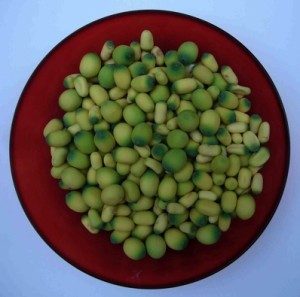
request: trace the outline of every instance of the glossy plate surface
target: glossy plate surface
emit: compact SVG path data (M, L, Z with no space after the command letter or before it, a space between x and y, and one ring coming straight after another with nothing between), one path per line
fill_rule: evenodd
M282 104L277 91L270 78L262 66L246 48L230 35L211 24L189 16L176 13L159 11L136 11L110 16L87 25L69 36L56 46L39 65L30 78L21 96L16 110L11 132L10 154L13 178L20 201L29 219L39 234L53 250L74 266L91 275L106 281L126 286L145 288L154 288L175 286L198 280L214 273L228 265L248 249L265 228L273 215L281 198L287 175L289 162L289 139L288 128ZM80 59L87 52L92 51L99 52L104 42L108 39L114 40L117 44L127 44L138 37L144 28L150 29L155 37L155 43L165 51L169 49L176 49L181 42L191 40L198 44L201 52L212 52L220 65L230 65L238 75L240 84L251 87L252 113L258 113L271 124L271 137L268 145L271 151L271 158L263 170L264 182L264 191L257 199L257 209L253 218L247 221L234 220L230 230L223 234L218 244L211 246L204 246L192 240L187 249L181 252L168 250L167 255L158 261L147 257L141 261L135 262L126 257L123 253L121 245L112 245L109 240L109 235L106 231L96 235L89 234L80 223L80 215L74 213L65 206L64 199L65 192L59 188L56 181L51 177L49 172L51 167L49 149L43 138L43 128L51 118L63 116L57 104L59 94L63 91L62 82L67 74L77 72Z

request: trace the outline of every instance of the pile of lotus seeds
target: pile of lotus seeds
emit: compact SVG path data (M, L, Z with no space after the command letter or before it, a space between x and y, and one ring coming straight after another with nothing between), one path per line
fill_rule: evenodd
M270 157L269 149L263 145L269 141L270 127L258 114L247 114L252 104L247 97L251 92L250 88L238 84L238 78L230 66L219 67L212 53L204 53L199 56L197 43L189 41L182 43L177 50L170 50L164 54L160 48L154 45L153 35L148 29L141 33L140 42L133 41L130 45L115 45L113 41L105 41L100 54L89 52L81 58L78 73L68 75L62 83L66 89L59 97L59 105L65 113L62 119L52 119L44 128L44 136L51 149L52 163L51 175L60 182L58 186L69 191L64 200L70 209L82 214L81 222L88 231L96 234L101 230L112 231L109 238L113 244L123 243L124 253L133 260L139 260L148 255L156 260L166 253L166 247L177 251L185 249L190 239L196 238L201 244L208 245L215 244L220 238L222 232L227 232L234 217L246 220L254 215L256 202L253 196L261 193L263 188L263 178L259 171Z

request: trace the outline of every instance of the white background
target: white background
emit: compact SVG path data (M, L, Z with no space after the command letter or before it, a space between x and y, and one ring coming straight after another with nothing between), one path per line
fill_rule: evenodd
M299 160L300 148L299 136L300 118L300 62L300 40L298 16L300 9L299 2L295 0L277 1L208 1L160 1L153 0L85 1L53 0L49 1L1 0L0 5L0 238L0 297L79 296L156 296L223 296L268 296L275 296L300 297L300 211L299 180L300 164ZM248 47L266 68L278 89L286 110L290 128L291 144L291 162L288 180L282 201L273 219L259 240L240 258L224 270L204 280L181 287L156 291L129 289L109 284L93 278L72 267L53 252L41 239L30 224L19 203L11 179L9 163L9 134L13 113L21 92L28 78L42 58L62 39L80 27L99 18L118 12L137 9L164 9L187 13L211 22L227 31Z

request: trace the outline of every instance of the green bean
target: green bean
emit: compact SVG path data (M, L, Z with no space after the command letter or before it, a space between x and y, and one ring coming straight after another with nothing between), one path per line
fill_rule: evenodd
M148 236L145 242L146 246L146 249L149 256L154 259L160 259L165 254L166 250L166 244L164 240L161 236L154 234Z
M195 112L188 110L183 110L185 111L181 111L178 115L177 120L178 125L183 131L190 132L195 131L199 124L199 118Z
M226 81L227 83L232 84L238 84L238 79L236 75L233 71L231 67L229 66L222 66L221 69L221 73L223 77Z
M124 108L123 113L124 120L131 126L136 126L136 125L145 121L145 115L143 111L135 104L132 104L128 105Z
M99 56L95 53L87 53L81 59L79 68L80 72L84 77L89 78L96 76L99 72L101 67L101 60Z
M128 66L134 62L135 56L134 50L130 47L125 45L118 45L113 51L112 55L113 59L116 63L117 64Z
M261 193L263 188L263 177L260 173L256 173L256 175L255 173L252 179L251 186L251 190L254 195L257 195Z
M148 94L144 93L140 93L136 96L135 101L135 102L139 108L143 111L147 113L155 111L154 110L154 103L152 99Z
M181 44L178 49L178 58L182 64L183 63L184 65L188 65L195 62L198 56L198 47L195 43L190 41L186 41Z
M219 155L221 152L221 147L219 145L215 145L201 144L198 148L198 152L203 155L205 156L212 157Z
M103 205L101 198L101 190L97 187L92 186L88 186L83 189L82 194L83 199L86 204L87 205L91 208L96 209L101 209Z
M98 85L92 85L89 90L89 94L91 98L95 103L96 105L100 106L109 99L109 97L107 91L102 87Z
M147 145L143 147L135 146L134 147L134 148L138 153L140 156L140 157L145 158L149 157L151 152L150 149L151 148Z
M233 133L231 134L232 142L236 144L241 144L243 142L243 138L241 134L239 133ZM226 148L225 149L226 151Z
M174 82L176 81L184 78L186 73L185 70L185 68L183 64L177 61L176 62L170 63L166 68L166 73L167 77L170 82Z
M169 202L166 209L169 214L182 214L186 212L186 209L182 204L174 202L170 202L170 204Z
M255 210L255 201L251 195L246 194L239 197L237 201L236 212L237 216L241 219L243 220L247 220L251 218L254 214Z
M119 162L125 164L129 164L129 165L133 164L137 161L139 157L137 152L133 149L128 147L117 147L114 151L114 158L116 162Z
M143 196L141 196L141 197L137 202L133 203L130 204L130 208L134 211L143 211L152 209L152 208L154 204L154 199L149 197Z
M61 174L64 169L68 167L69 167L69 165L65 163L57 167L52 167L50 173L52 177L56 179L60 179L61 178Z
M257 133L259 129L259 127L262 122L262 121L261 117L257 114L253 114L252 116L251 114L250 121L250 129L254 134L258 134Z
M218 96L219 96L220 92L219 88L213 85L211 86L210 86L206 89L207 91L211 96L214 101L217 100Z
M107 167L114 168L116 167L116 163L112 155L113 154L108 153L106 154L105 154L103 158L103 162L106 168Z
M164 102L159 102L155 104L154 118L154 122L157 124L161 124L165 123L167 119L166 120L167 114L167 104Z
M135 225L134 224L132 220L130 218L122 216L117 216L113 218L112 222L113 228L117 231L125 232L129 232L133 230Z
M130 167L130 172L134 175L138 177L142 176L144 172L145 172L147 168L145 164L145 159L141 158L139 158L139 160Z
M204 164L210 162L211 162L212 158L213 157L209 156L198 154L196 157L197 164Z
M231 216L228 214L224 213L220 215L218 219L218 226L221 231L224 232L228 231L229 228L231 223Z
M101 213L101 220L105 223L111 222L114 216L115 206L108 205L104 205Z
M164 62L167 66L175 62L178 62L179 60L178 56L178 52L174 50L169 50L171 51L167 51L164 57Z
M224 127L220 127L217 132L216 135L216 136L220 143L226 146L230 145L232 140L231 136L227 129Z
M80 107L82 102L82 98L78 95L75 89L69 89L62 92L62 93L59 98L59 105L61 109L67 112L74 111L79 107Z
M220 186L224 184L225 183L226 175L221 173L220 174L213 172L212 175L212 179L214 184Z
M149 51L151 51L154 45L154 42L152 33L148 30L144 30L141 34L140 41L140 45L142 50Z
M202 227L198 229L197 234L196 232L196 237L199 242L205 245L209 245L214 244L220 239L221 233L220 229L216 226L212 224L208 224L208 225Z
M159 183L159 179L155 172L150 169L149 169L141 176L140 183L140 188L143 194L148 197L153 197L157 192Z
M145 257L146 253L146 249L144 243L140 240L136 238L130 237L126 239L123 244L123 250L124 252L130 259L135 260L139 260Z
M147 67L145 68L149 71L155 67L156 61L156 56L154 54L150 53L146 53L142 58L142 63Z
M133 229L131 233L132 237L134 237L144 241L152 232L153 229L152 226L148 225L136 225L134 229Z
M204 190L210 190L213 184L213 182L211 176L207 173L199 170L195 170L192 176L192 180L196 187L197 186L199 189Z
M167 101L167 105L169 110L173 110L174 111L179 107L180 103L180 97L176 94L171 94L168 100Z
M94 209L90 209L88 212L88 217L91 227L100 230L98 229L102 229L104 225L103 220L102 222L101 217L98 212L98 211Z
M113 184L106 187L102 190L101 197L102 202L107 205L114 206L120 203L123 199L125 194L123 189L120 185L114 184Z
M232 191L236 189L238 185L238 183L237 179L232 177L227 177L229 178L226 178L224 185L226 189Z
M65 163L68 152L68 150L64 147L51 147L51 162L52 166L57 167L62 165Z
M260 143L259 140L255 134L251 131L246 131L243 135L243 142L249 151L254 152L258 151L260 147Z
M173 177L166 175L161 181L159 184L158 189L158 197L162 200L166 202L173 200L175 198L177 190L177 186L176 182Z
M218 155L212 159L211 166L212 171L216 173L224 173L228 170L230 165L230 161L226 156Z
M212 110L207 110L203 112L200 118L200 124L199 128L201 133L206 136L211 136L215 134L218 130L220 125L220 118L219 114L216 111Z
M153 229L154 233L157 234L161 234L167 229L168 223L168 217L166 213L161 213L161 214L157 216Z
M177 115L184 111L190 111L196 113L196 110L192 103L190 101L182 100L180 103L180 104L177 110L176 109Z
M175 81L172 85L172 89L175 93L180 95L189 93L195 90L198 86L197 81L193 78L183 78Z
M115 140L119 146L131 146L132 144L131 138L132 130L133 130L131 126L129 124L125 123L119 123L114 127L113 131L113 135L115 139Z
M96 172L96 170L91 167L88 169L87 176L87 184L92 186L93 185L97 185Z
M218 64L214 56L210 53L203 53L201 57L201 63L208 68L213 72L217 72L218 70Z
M262 167L263 166L256 166L258 167L253 166L249 166L250 172L251 170L252 175L256 174Z
M150 141L152 137L152 130L150 125L146 123L138 123L134 128L131 135L131 139L134 145L139 146L143 146L147 145Z
M219 115L222 122L226 125L233 123L236 121L236 115L234 111L220 106L218 106L215 110L218 114Z
M84 201L80 192L76 191L70 191L65 197L65 201L68 207L72 210L79 213L86 212L89 208Z
M209 190L214 193L215 193L218 199L219 199L223 192L223 191L222 187L217 185L213 185L211 189Z
M214 75L212 85L217 87L220 91L225 91L228 86L227 82L224 79L220 73L215 73L214 72L213 77Z
M209 68L201 64L197 64L193 69L192 73L194 77L202 83L207 85L211 85L214 79L214 75L213 74Z
M243 112L241 112L237 110L235 110L236 120L238 122L242 122L248 124L250 123L250 116L247 114Z
M268 160L270 157L270 153L267 147L261 147L256 153L252 154L250 158L249 159L249 164L250 166L254 166L256 167L264 165Z
M130 232L128 230L127 232L114 230L111 234L110 236L110 240L112 244L117 244L122 243L130 236Z
M262 122L259 127L258 132L258 138L260 143L265 143L269 141L270 133L270 126L268 122Z
M117 172L121 175L124 176L129 174L130 170L130 166L129 164L117 163L116 162L116 167L115 167Z
M245 98L240 98L242 99L239 99L238 111L246 113L246 112L250 110L251 106L251 103L249 99Z
M84 154L78 150L77 149L73 149L69 151L66 156L67 157L67 161L69 165L78 169L85 169L90 167L90 160L88 155Z
M100 152L105 153L111 152L112 150L115 146L115 140L110 132L106 130L100 130L96 132L94 139L95 144L99 150Z
M107 64L103 66L99 72L98 77L99 85L105 89L110 89L114 87L115 86L114 75L115 64Z
M193 104L198 110L203 111L207 110L211 108L213 104L213 100L209 92L204 89L196 89L192 94L192 95L191 99Z
M198 192L198 196L200 200L201 199L213 201L217 200L217 196L214 192L210 191L206 191L202 190Z
M235 192L231 191L224 191L221 197L221 206L222 210L226 213L231 213L235 210L237 202L237 196Z
M75 78L80 74L77 73L73 73L75 74L71 74L65 77L63 81L63 86L67 89L73 89L74 87L74 82Z
M166 171L171 173L175 173L179 171L183 168L187 161L187 157L185 151L184 151L181 149L170 149L164 156L162 160L162 164L163 166Z
M243 144L232 144L228 146L227 145L226 151L227 149L227 153L232 154L241 155L239 156L244 155L248 152L246 146Z
M86 78L84 76L78 75L74 80L74 85L75 89L79 96L84 97L86 97L89 93L89 85Z
M232 177L237 175L240 169L240 159L237 155L233 154L232 154L228 156L230 163L228 170L226 171L226 175Z
M228 91L221 91L218 97L218 101L221 106L225 108L232 109L230 110L235 109L237 108L239 103L238 99L236 95Z
M85 175L81 173L78 169L71 167L66 167L61 173L61 177L63 184L65 184L68 188L69 189L73 189L75 190L80 188L85 184L86 180L86 179Z
M207 163L195 163L194 165L195 169L200 170L206 172L211 172L211 168L210 163L206 162Z
M164 234L164 238L167 245L170 248L177 251L185 249L187 246L189 241L187 235L179 230L174 228L169 228L171 229L166 230Z
M120 177L118 173L113 169L112 168L102 167L97 170L97 176L96 174L98 184L101 189L103 189L108 186L119 183L120 179Z
M155 84L155 80L152 76L148 75L142 75L135 77L131 82L131 87L137 91L138 92L146 93L150 91L154 88Z
M70 143L71 139L71 135L69 131L67 130L56 130L58 131L54 131L47 134L46 139L47 142L49 146L56 147L61 147L65 146Z
M150 96L154 103L158 103L162 101L167 101L170 95L170 92L167 86L160 85L156 85L152 91L150 92Z
M83 215L81 218L81 222L86 229L91 233L93 234L97 234L99 231L99 229L93 228L90 223L90 221L87 215Z
M238 85L239 84L231 84L228 86L228 90L233 93L237 95L238 97L238 95L243 97L249 95L250 95L251 91L251 89L247 87Z
M79 125L80 124L75 124L71 126L66 129L73 135L77 134L80 130L81 132L81 129Z
M63 128L63 124L61 120L57 119L53 119L48 122L43 131L44 138L45 137L47 137L50 133L64 129Z
M136 41L134 41L130 43L130 47L133 49L134 53L135 61L139 60L141 57L141 50L140 43Z
M168 79L168 78L165 72L163 71L159 68L156 72L155 74L155 78L158 84L161 85L167 85L169 80Z
M103 45L103 46L101 50L100 56L103 61L106 61L110 59L112 55L113 49L114 51L115 46L114 42L110 40L106 41Z
M247 189L250 186L251 182L252 173L251 172L248 168L241 168L238 175L238 186L243 189Z

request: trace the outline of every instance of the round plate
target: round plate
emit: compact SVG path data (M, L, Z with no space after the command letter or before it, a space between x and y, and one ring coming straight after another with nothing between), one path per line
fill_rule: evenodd
M261 64L243 45L227 33L209 23L187 15L162 11L135 11L110 16L94 22L80 29L63 40L43 59L30 78L23 91L16 110L11 132L10 152L12 175L20 201L30 221L40 235L52 249L68 262L83 271L95 277L119 285L142 288L159 288L180 285L195 281L213 274L228 265L244 253L261 234L273 215L282 195L287 175L289 162L289 134L284 110L276 88ZM262 171L264 178L264 190L257 200L257 207L254 217L247 221L235 219L229 231L223 234L221 240L213 246L204 246L193 240L185 251L177 252L169 250L161 260L154 260L149 257L137 262L131 260L124 255L121 245L112 245L109 240L109 233L105 232L95 235L88 233L80 223L80 215L72 212L66 206L64 200L65 192L58 187L57 181L52 178L49 172L51 167L49 149L43 137L43 128L51 118L63 116L58 106L58 96L63 90L62 81L67 74L78 72L79 62L84 53L91 51L99 52L104 42L108 39L114 40L117 44L127 44L139 38L141 31L146 28L153 32L156 44L164 50L175 49L184 41L191 40L198 44L201 52L212 52L220 65L231 65L239 78L240 84L251 87L252 92L249 97L252 102L251 113L259 113L271 126L271 136L268 146L271 151L271 158Z

